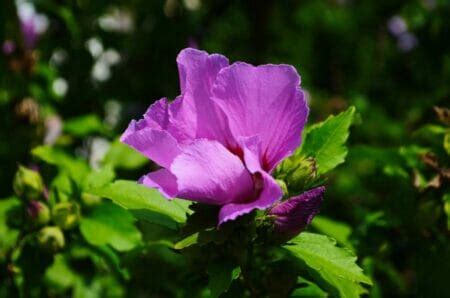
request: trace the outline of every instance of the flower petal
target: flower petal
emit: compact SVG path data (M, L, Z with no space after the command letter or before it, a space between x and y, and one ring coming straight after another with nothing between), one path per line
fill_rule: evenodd
M144 119L137 122L134 120L130 123L127 129L121 137L120 141L134 148L150 159L163 167L169 167L175 157L181 153L181 151L177 141L166 131L157 130L147 126L149 125Z
M242 157L248 170L253 174L258 172L265 171L262 169L261 152L261 140L259 136L253 136L249 137L242 137L238 138L238 145L242 148L242 152L243 156Z
M165 169L161 169L150 173L142 177L138 182L150 188L155 188L159 190L166 198L173 198L178 195L178 190L176 178L173 174L169 171Z
M168 127L168 131L177 139L179 143L189 143L196 138L196 133L197 119L195 106L183 101L183 96L178 96L169 106L169 112L170 122Z
M181 90L182 94L178 103L171 109L174 135L186 137L182 141L189 140L189 138L203 138L220 141L224 146L232 139L228 127L227 120L222 110L211 100L212 88L214 82L219 71L228 65L228 59L222 55L214 54L210 55L206 52L188 48L180 52L177 61L179 70Z
M222 207L219 213L219 225L223 224L224 222L236 219L239 216L249 213L255 209L266 209L272 205L282 197L282 190L276 182L270 175L265 172L260 173L263 183L262 190L257 199L247 203L231 203L226 205Z
M295 69L288 65L264 65L256 67L245 63L236 63L228 67L222 69L217 76L216 82L213 89L213 99L227 115L230 129L235 139L257 135L261 138L263 168L269 172L284 158L295 150L300 144L302 131L308 115L308 110L303 93L299 87L300 79Z
M180 87L183 94L187 92L200 96L209 96L211 93L211 88L219 71L223 68L229 65L228 59L220 54L215 54L209 55L207 52L191 48L187 48L180 52L177 58L180 80Z
M245 200L253 195L253 182L250 174L240 159L227 150L223 145L216 141L201 139L183 147L183 152L177 156L170 167L171 174L176 175L179 193L177 197L204 203L218 205L223 205L232 202L237 202Z
M145 113L144 118L146 122L148 127L155 128L162 130L166 130L169 123L169 104L166 98L162 98L151 105Z
M275 230L280 233L286 234L292 236L296 235L300 232L305 229L307 225L311 222L313 218L319 211L320 206L322 202L325 187L321 186L305 192L298 196L290 198L288 200L274 206L269 212L270 215L276 216L275 223Z

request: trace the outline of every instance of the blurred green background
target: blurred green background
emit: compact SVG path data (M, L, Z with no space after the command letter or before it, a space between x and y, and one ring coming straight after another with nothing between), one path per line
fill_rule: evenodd
M376 283L369 295L373 297L408 295L423 297L449 297L450 251L446 212L450 210L449 185L449 149L448 110L433 108L450 106L450 0L377 1L361 0L262 1L206 0L138 0L128 1L50 0L22 1L3 0L0 5L0 114L0 198L12 195L12 180L19 164L32 166L35 161L29 152L35 146L45 144L63 146L95 167L110 144L125 128L130 119L139 117L152 102L162 97L174 98L179 93L176 55L184 47L194 47L226 55L232 61L243 60L254 64L285 63L295 65L302 78L302 86L307 93L311 109L310 124L354 105L359 115L350 137L350 151L345 164L337 169L327 182L328 190L321 214L333 220L329 225L312 225L318 231L339 237L356 251L361 263ZM124 289L133 288L134 293L147 293L152 286L144 280L154 269L150 266L136 269L131 282L115 281ZM119 171L119 178L138 179L144 168ZM426 152L433 152L433 162L423 157ZM173 284L182 285L181 280L174 280Z

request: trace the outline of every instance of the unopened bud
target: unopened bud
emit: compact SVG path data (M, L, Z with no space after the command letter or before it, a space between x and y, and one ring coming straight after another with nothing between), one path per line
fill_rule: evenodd
M43 203L39 201L34 200L34 201L29 202L26 208L27 214L33 226L40 226L44 225L50 221L50 211L46 204Z
M81 201L82 201L84 205L89 206L93 206L99 204L101 201L101 197L87 193L82 193L81 196Z
M65 247L65 240L64 235L62 231L59 227L52 226L48 226L41 229L38 233L37 238L39 246L44 250L51 253L55 253Z
M283 181L285 180L277 179L276 180L277 184L279 185L282 190L283 194L283 196L287 196L288 194L288 188L285 182Z
M55 205L52 211L53 219L54 223L62 229L66 230L70 229L74 227L78 224L80 217L80 208L78 204L74 202L63 202Z
M309 188L312 183L316 180L317 176L317 172L316 163L314 159L310 157L308 158L295 156L288 159L286 164L283 169L285 173L284 179L292 190L297 191Z
M325 187L321 186L305 192L298 196L293 197L287 200L277 204L269 210L268 214L274 217L274 229L277 237L286 238L291 238L295 236L305 229L307 225L311 222L314 216L318 213L322 200L325 189Z
M44 189L44 185L41 177L39 173L35 171L22 166L20 166L15 176L13 184L13 188L17 195L23 198L30 200L34 200L39 198L43 193Z

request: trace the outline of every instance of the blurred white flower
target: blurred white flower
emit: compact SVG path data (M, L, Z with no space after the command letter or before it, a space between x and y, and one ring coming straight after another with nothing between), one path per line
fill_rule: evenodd
M121 57L119 53L114 49L108 49L100 56L99 60L101 60L110 66L113 66L119 63L121 59Z
M193 11L194 11L200 8L201 5L201 1L199 0L184 0L184 4L187 9Z
M116 32L121 33L128 33L134 31L134 22L132 14L128 11L123 9L113 8L109 13L99 18L98 21L100 28L106 31Z
M94 80L98 81L103 82L109 79L111 75L111 72L110 67L105 61L99 60L98 60L94 65L92 69L91 75Z
M18 15L21 20L29 19L33 17L36 13L33 3L26 1L21 0L17 0L16 2L17 10Z
M93 37L87 40L85 45L88 50L94 58L98 58L103 52L103 44L102 44L100 39L96 37Z
M106 102L104 107L105 111L105 123L111 127L112 128L113 128L117 125L120 120L121 110L122 112L122 106L120 102L116 100L110 100Z
M95 169L99 169L101 167L101 163L108 150L110 146L110 142L106 139L102 137L93 137L88 139L89 161L90 166Z
M52 88L53 92L58 96L61 97L65 96L68 90L68 86L69 88L67 81L63 78L58 78L53 81Z
M62 132L63 126L62 121L60 117L56 115L48 116L45 120L45 129L44 144L49 145L53 145L61 134Z
M51 66L58 66L65 62L67 60L68 56L67 52L63 49L55 49L53 52L49 62Z

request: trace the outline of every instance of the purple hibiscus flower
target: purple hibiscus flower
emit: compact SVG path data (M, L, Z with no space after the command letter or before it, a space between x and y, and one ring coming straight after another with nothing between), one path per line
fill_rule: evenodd
M302 131L308 116L308 109L303 92L300 87L300 78L294 67L287 65L269 65L254 66L240 61L230 65L227 58L218 54L210 55L206 52L188 48L180 52L177 60L180 78L181 94L171 104L164 98L151 105L140 121L133 120L121 137L121 141L136 149L162 167L142 177L140 183L158 190L168 198L176 197L197 202L221 206L219 214L219 225L256 209L267 209L282 198L282 190L270 174L277 165L300 145Z

